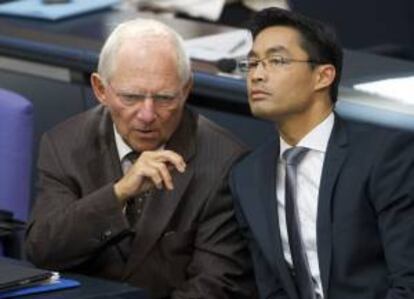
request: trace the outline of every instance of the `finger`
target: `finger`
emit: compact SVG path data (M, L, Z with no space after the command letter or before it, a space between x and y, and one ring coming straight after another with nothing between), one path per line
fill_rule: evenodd
M136 185L137 192L142 192L148 190L154 186L159 189L162 189L164 185L163 181L163 177L160 172L159 165L164 163L156 161L152 152L146 152L141 154L140 158L135 162L133 166L129 171L134 178L134 181Z
M152 182L158 190L163 188L163 180L161 175L157 168L152 167L148 169L147 169L145 173L145 177L152 181Z
M164 186L169 190L173 190L174 187L171 175L167 165L166 164L162 162L158 162L156 163L154 162L152 166L158 170L163 182Z
M152 161L161 162L166 163L170 170L171 170L171 166L175 168L180 172L184 172L186 168L186 164L182 156L170 150L158 150L156 151L146 151L141 154L139 158L135 164L143 166Z
M161 150L163 151L159 151L160 156L157 158L164 162L168 162L174 166L178 171L183 172L184 172L186 168L186 164L182 156L173 151L169 150Z

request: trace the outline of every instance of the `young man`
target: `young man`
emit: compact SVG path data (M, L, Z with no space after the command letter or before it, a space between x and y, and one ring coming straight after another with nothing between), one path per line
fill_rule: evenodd
M231 185L235 198L236 214L248 241L253 260L260 298L309 298L358 299L414 298L414 138L409 134L345 120L333 112L338 90L342 61L342 51L334 35L325 25L295 13L273 8L258 12L252 23L253 46L246 60L241 62L241 67L246 71L250 107L254 115L274 122L276 126L274 138L247 156L233 169Z
M248 253L235 219L227 179L230 166L245 152L245 148L226 131L204 118L190 111L185 104L192 85L190 62L184 50L181 38L167 26L152 20L132 20L118 26L108 38L101 52L97 73L92 74L91 83L100 105L59 125L44 135L41 144L39 162L39 188L26 239L28 258L38 266L59 270L72 271L126 282L149 290L152 298L247 298L251 288Z

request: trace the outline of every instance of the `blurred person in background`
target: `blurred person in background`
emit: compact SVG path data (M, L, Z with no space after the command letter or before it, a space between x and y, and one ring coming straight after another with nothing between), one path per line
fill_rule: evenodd
M203 0L124 0L123 5L123 9L137 9L143 11L150 11L158 13L169 14L175 15L179 17L187 18L238 27L243 27L255 12L270 7L277 7L285 9L289 9L289 5L288 0Z

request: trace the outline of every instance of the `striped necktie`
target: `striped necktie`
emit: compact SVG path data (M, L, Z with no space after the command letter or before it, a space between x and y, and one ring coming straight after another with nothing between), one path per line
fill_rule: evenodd
M297 190L297 166L305 155L308 149L303 147L294 147L287 150L282 154L286 162L285 196L285 204L286 222L288 234L291 255L294 269L293 273L295 282L300 299L315 299L315 291L303 242L300 231L296 192Z

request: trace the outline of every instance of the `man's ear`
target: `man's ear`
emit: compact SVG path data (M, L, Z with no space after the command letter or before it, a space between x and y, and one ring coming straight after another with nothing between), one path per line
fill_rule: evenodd
M329 88L332 84L336 76L336 71L334 66L330 64L325 64L317 66L316 73L316 77L315 88L314 86L315 91L319 91L323 89Z
M102 105L106 105L106 87L103 81L103 80L98 73L92 73L90 80L91 85L96 98Z

